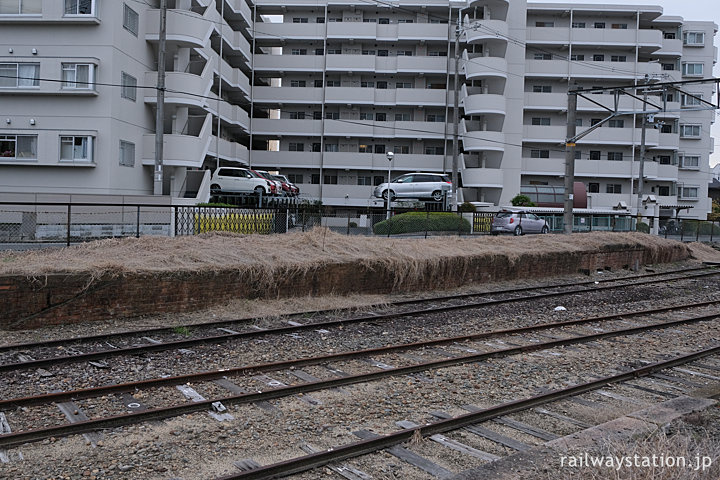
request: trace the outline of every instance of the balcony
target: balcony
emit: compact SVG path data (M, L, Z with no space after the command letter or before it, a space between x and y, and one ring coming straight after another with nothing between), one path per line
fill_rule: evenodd
M475 56L470 58L465 50L463 53L463 62L466 78L469 80L493 77L507 78L508 65L506 59L501 57L491 57Z
M211 157L216 157L218 153L217 150L219 146L219 153L221 158L229 161L233 161L245 165L249 165L249 154L247 148L243 145L223 139L218 139L214 134L211 138L207 155Z
M244 72L238 68L234 68L224 61L221 64L221 71L223 80L228 84L230 89L240 89L249 99L250 93L250 81ZM216 68L217 63L213 62L213 67Z
M323 72L325 55L273 55L265 54L263 55L256 55L254 61L254 69L259 71L282 72L290 71L307 72Z
M376 67L376 55L371 55L346 54L342 55L327 55L326 70L329 72L334 72L336 71L349 73L356 72L374 72ZM385 58L389 60L391 57L377 57L380 58ZM321 56L320 58L325 58Z
M473 30L471 24L464 25L465 29L464 31L467 43L481 43L489 40L496 41L499 39L506 43L508 36L508 23L501 20L491 20L479 20L475 22L479 25L479 28Z
M283 87L271 87L255 86L253 92L255 103L270 104L318 104L322 103L323 95L323 88L301 87L294 88L289 86ZM336 89L328 89L329 92ZM360 90L358 89L346 89L349 90Z
M672 150L679 150L679 143L680 139L678 133L659 133L658 138L659 136L658 147L659 149Z
M260 43L280 44L282 38L289 41L296 40L316 40L321 41L324 39L326 24L318 23L256 23L255 39ZM239 2L244 4L246 2Z
M163 137L163 161L164 165L176 167L201 167L210 146L212 126L212 115L208 114L207 115L198 136L174 134L165 134ZM143 137L143 154L142 165L154 165L155 151L155 134L145 134Z
M205 46L210 37L213 27L213 25L200 15L191 11L171 9L167 11L166 33L167 41L175 44L180 47L201 48ZM160 9L149 9L146 14L145 19L146 34L145 39L150 42L159 42L159 36L160 14Z
M662 39L662 46L659 51L653 52L653 56L662 56L681 57L683 53L683 43L681 39Z
M504 175L502 169L484 168L466 168L462 170L462 179L464 187L469 187L502 188L504 184Z
M578 144L631 145L639 145L641 136L641 128L618 128L600 127L587 135L577 142ZM543 126L523 125L523 142L536 143L563 143L567 133L565 126ZM659 131L655 129L646 128L646 146L649 148L657 147L659 142ZM577 134L581 133L589 127L578 127Z
M583 77L591 79L602 79L606 78L619 79L628 79L643 78L646 74L650 76L661 74L661 67L659 63L641 63L637 65L637 72L635 62L596 62L574 63L563 60L526 60L526 76L534 77L567 78L569 74L573 77Z
M464 118L462 119L459 126L459 131L463 145L464 151L504 151L505 139L504 133L495 131L472 130L468 131L468 125Z
M262 165L272 169L294 168L319 169L322 163L324 169L343 169L387 171L388 163L386 155L382 154L350 152L324 152L258 151L252 151L252 160L254 165ZM397 172L406 171L428 171L441 172L443 168L443 155L396 154L393 160L392 169Z
M166 84L165 103L170 105L195 106L202 106L208 102L203 97L208 95L212 82L212 76L213 70L208 63L200 76L194 74L181 72L167 72L165 80ZM145 72L145 85L157 85L158 72L154 71ZM146 89L144 100L145 104L157 104L157 98L155 90Z
M322 120L316 120L278 119L255 118L253 121L253 133L257 135L278 136L300 136L304 137L309 136L319 137L322 133Z
M662 32L658 30L640 29L618 29L578 28L570 29L566 27L528 27L527 32L527 40L528 44L552 45L566 45L571 43L575 46L631 47L639 44L641 48L645 47L651 51L662 48L663 43Z
M466 115L481 114L496 114L505 115L506 111L506 100L503 95L485 94L467 95L463 100L464 110ZM462 89L465 89L464 84Z

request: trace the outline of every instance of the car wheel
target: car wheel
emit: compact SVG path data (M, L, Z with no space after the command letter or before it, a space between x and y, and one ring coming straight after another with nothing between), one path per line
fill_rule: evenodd
M521 226L517 226L514 231L514 235L516 236L520 236L523 235L523 231Z
M210 193L213 195L218 195L220 192L221 194L221 187L217 184L212 184L210 187Z
M434 191L431 196L433 200L438 202L443 200L443 195L441 191Z
M382 192L382 198L387 201L388 199L388 191L387 189ZM393 191L391 189L389 192L390 200L392 201L395 197L395 195Z
M549 229L547 225L543 226L541 230L541 234L547 234L549 231Z
M490 233L494 236L496 236L500 233L495 231Z
M265 189L261 186L257 186L254 190L256 195L260 196L261 195L266 195Z

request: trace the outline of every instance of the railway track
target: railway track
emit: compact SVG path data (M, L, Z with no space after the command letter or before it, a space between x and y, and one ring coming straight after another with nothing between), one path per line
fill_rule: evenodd
M432 298L429 308L406 308L418 301L407 302L400 310L335 320L325 319L304 325L278 326L228 334L247 349L279 346L285 342L345 335L348 346L363 346L368 337L390 333L368 347L326 351L328 345L321 340L316 348L287 352L287 358L277 361L244 363L242 355L233 359L234 366L166 376L156 374L134 381L121 381L121 377L90 375L87 387L34 394L49 385L31 385L45 368L53 370L45 380L74 376L90 365L94 373L113 373L114 365L91 366L113 356L80 357L76 360L47 358L3 365L3 375L11 381L0 405L0 460L16 464L21 455L36 452L33 442L40 442L45 449L83 436L89 450L107 450L107 442L122 442L126 433L189 421L230 426L243 417L257 429L259 422L282 419L276 430L266 426L267 436L243 438L242 456L235 450L225 462L222 475L175 473L176 478L268 478L295 474L302 478L316 478L320 473L308 469L327 467L348 479L374 474L367 464L381 465L404 442L428 438L441 449L450 448L470 465L480 457L485 461L502 456L499 451L474 447L452 438L459 430L484 432L509 451L525 442L530 434L538 442L564 435L593 422L561 414L556 406L572 397L591 404L601 399L626 403L638 395L648 404L684 394L688 390L720 379L717 299L709 291L706 299L597 316L539 323L530 321L520 327L490 329L475 318L475 329L459 328L464 334L401 342L390 329L409 329L414 319L445 321L469 309L481 309L508 308L498 293L470 302ZM689 279L678 272L619 283L591 281L582 298L595 298L619 289L630 297L637 286L662 284L671 290L716 290L715 271L695 270ZM280 426L306 422L297 418L302 409L316 414L309 422L319 438L284 446L270 458L259 453L290 435ZM404 478L442 478L449 470L444 462L403 453L399 460L412 474ZM193 352L179 353L191 345L152 345L149 351L132 351L130 359L165 354L174 359L194 356ZM393 398L409 398L421 391L416 405L400 402L406 413L379 414L374 405L384 403L382 392ZM520 296L533 301L577 293L558 290L529 295L526 287ZM541 417L565 424L556 430L532 427L530 417ZM211 341L205 337L197 340L223 352L228 340ZM326 429L320 411L334 423L332 436L324 435ZM6 357L31 350L29 343L16 350L5 349ZM517 381L496 381L508 372L519 372ZM563 374L559 364L577 369L574 375ZM486 383L499 392L487 393L479 386ZM519 433L521 439L513 443L509 429ZM248 435L246 430L233 428L239 438ZM511 306L520 300L517 291L509 300ZM479 411L460 413L462 406ZM458 382L472 386L458 391ZM523 323L513 317L508 325ZM28 396L7 393L29 391ZM622 393L607 389L614 384ZM583 399L583 395L596 395L592 400ZM689 345L685 338L699 339Z

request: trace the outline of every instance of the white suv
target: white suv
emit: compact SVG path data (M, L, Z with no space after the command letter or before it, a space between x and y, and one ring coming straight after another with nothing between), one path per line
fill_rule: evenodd
M269 181L254 175L249 169L234 167L222 167L215 170L212 176L210 191L214 195L221 193L251 193L266 195L271 195L271 185Z

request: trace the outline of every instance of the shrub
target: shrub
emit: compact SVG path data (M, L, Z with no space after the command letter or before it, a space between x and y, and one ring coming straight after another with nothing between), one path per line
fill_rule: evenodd
M519 206L534 207L537 205L533 202L532 202L529 196L521 194L517 194L511 201L512 206Z
M357 228L358 226L358 224L356 222L352 221L350 222L349 223L349 227L352 228Z
M373 232L380 235L395 234L431 231L433 232L442 231L469 233L471 228L470 223L459 215L448 212L409 212L407 213L399 214L392 217L388 220L384 220L374 225Z
M639 222L636 227L636 231L643 233L648 233L650 232L650 228L648 224L643 222Z
M458 211L461 212L475 212L476 210L475 206L468 202L465 202L458 206Z
M214 207L235 208L239 208L237 207L239 206L225 203L197 203L196 206L199 207Z

